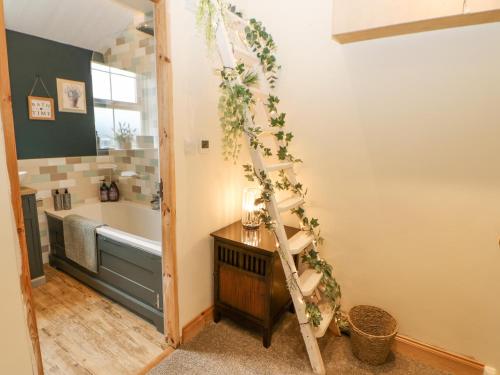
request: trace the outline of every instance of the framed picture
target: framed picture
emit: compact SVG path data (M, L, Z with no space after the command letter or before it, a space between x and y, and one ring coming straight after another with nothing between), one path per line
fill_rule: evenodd
M86 101L85 82L75 81L57 78L58 106L60 112L68 112L86 114L87 112Z
M54 103L54 99L47 97L28 96L28 104L29 120L45 120L51 121L55 120Z

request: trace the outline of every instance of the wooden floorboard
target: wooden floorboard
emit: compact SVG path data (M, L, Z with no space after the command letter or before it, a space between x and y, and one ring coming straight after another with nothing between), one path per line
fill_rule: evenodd
M33 290L34 299L45 374L83 375L128 374L135 375L167 349L167 345L163 336L154 326L117 304L104 297L67 275L50 267L46 267L47 283Z

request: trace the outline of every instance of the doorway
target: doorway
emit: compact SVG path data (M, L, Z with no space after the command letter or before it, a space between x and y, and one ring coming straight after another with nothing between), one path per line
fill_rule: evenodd
M158 144L160 161L159 174L161 179L160 192L163 196L160 207L162 247L162 289L164 305L164 331L169 345L176 347L180 342L179 332L175 233L175 173L174 168L172 106L171 66L169 45L168 16L168 1L164 0L153 1L154 13L154 28L157 40L156 49L156 72L158 112ZM39 374L43 374L43 369L40 348L38 331L33 302L28 253L21 200L21 194L15 135L8 62L4 12L3 13L4 2L1 0L0 19L0 70L1 82L0 93L2 97L2 120L5 138L8 169L10 180L13 206L21 251L22 268L21 277L22 289L27 313L26 317L33 345L34 356ZM125 0L120 0L126 5L132 2Z

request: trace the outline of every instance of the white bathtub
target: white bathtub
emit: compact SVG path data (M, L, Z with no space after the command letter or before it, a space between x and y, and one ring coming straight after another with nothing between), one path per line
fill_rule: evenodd
M161 216L159 211L153 210L148 206L125 201L117 202L95 203L74 206L71 210L53 211L55 210L46 210L47 214L62 220L66 216L72 214L76 214L107 225L97 229L98 234L108 237L116 241L131 245L153 254L160 256L162 255L161 244Z

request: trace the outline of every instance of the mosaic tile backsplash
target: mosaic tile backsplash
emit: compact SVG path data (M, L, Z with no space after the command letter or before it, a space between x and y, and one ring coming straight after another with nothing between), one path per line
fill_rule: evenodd
M95 202L99 201L99 187L103 179L117 181L122 199L149 205L153 194L157 193L157 185L159 180L158 149L145 149L143 150L111 150L108 156L90 156L59 158L19 160L18 165L20 171L24 171L28 173L22 185L33 188L37 190L37 201L41 240L45 262L49 249L48 227L44 210L53 208L52 190L68 188L72 196L73 205ZM122 177L123 172L128 172L133 177Z

